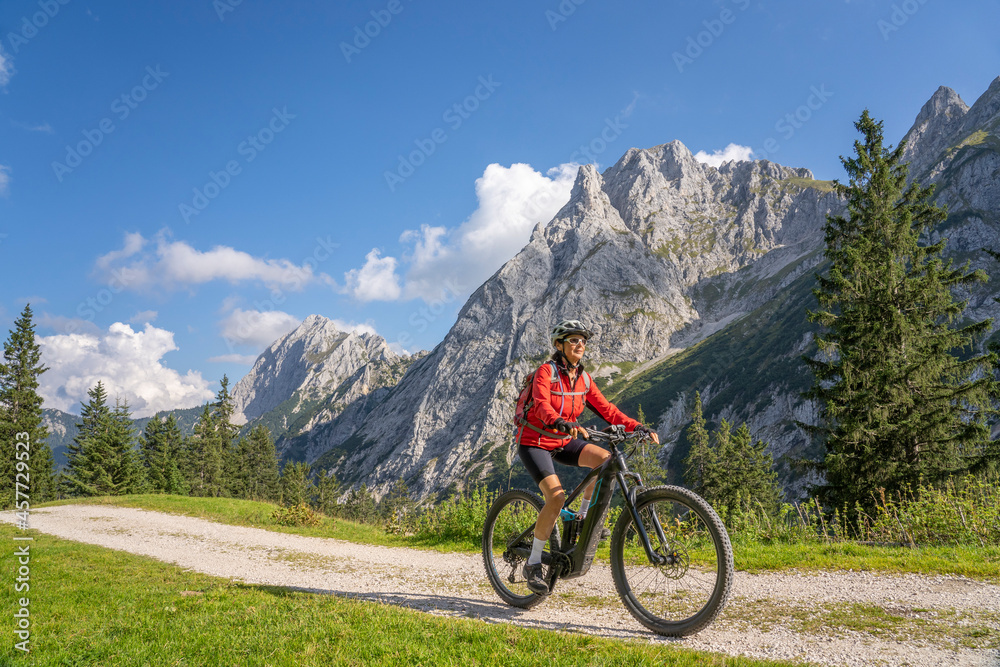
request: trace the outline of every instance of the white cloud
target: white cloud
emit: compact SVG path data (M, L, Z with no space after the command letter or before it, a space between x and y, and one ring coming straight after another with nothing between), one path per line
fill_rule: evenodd
M245 346L250 348L253 353L258 353L282 336L296 328L302 321L292 315L281 311L244 310L236 307L219 323L222 335L231 352L235 353L234 346Z
M140 291L156 288L172 289L222 280L235 284L246 281L261 282L270 288L297 291L312 283L334 283L328 275L314 273L312 266L306 263L300 266L286 259L269 259L259 258L227 246L217 246L208 251L199 251L183 241L170 241L167 232L160 232L155 239L155 247L150 251L144 251L148 242L140 233L126 233L122 249L109 252L96 260L94 273L99 280L119 288Z
M129 320L130 323L140 325L153 322L158 318L158 312L153 310L145 310L135 313Z
M43 312L37 317L37 322L40 327L49 328L57 332L78 333L90 335L100 335L101 329L91 321L80 318L73 318L62 316L53 316L47 312Z
M5 87L9 82L15 71L10 58L3 50L2 46L0 46L0 88Z
M361 301L389 301L396 300L401 294L399 278L396 274L397 259L393 257L380 257L379 249L372 249L366 256L366 261L362 269L353 269L345 273L346 292Z
M30 132L42 132L48 134L54 134L54 130L48 122L45 122L41 124L34 124L10 120L11 124L14 126Z
M400 263L394 256L381 257L377 249L367 255L364 267L345 273L347 291L361 301L421 298L427 302L468 295L522 248L528 242L532 230L538 222L548 223L568 200L579 167L572 162L549 170L546 175L534 170L530 165L515 163L508 168L498 164L490 164L475 184L479 206L462 224L450 229L439 226L422 226L420 230L410 230L401 235L400 242L411 244L411 250L402 256L406 275L402 279L398 271Z
M345 322L338 319L333 319L332 322L340 331L349 332L355 332L361 334L365 333L375 335L377 335L377 332L373 325L367 322L363 323Z
M732 143L730 143L724 149L714 151L711 155L702 150L697 152L693 157L698 161L709 165L716 168L720 167L723 163L731 160L742 161L748 161L752 160L752 148Z
M0 165L0 196L6 196L9 194L10 174L10 166Z
M222 355L208 358L207 361L215 363L233 363L251 366L255 363L257 356L252 354L247 355L234 353L232 354Z
M112 401L117 396L128 401L134 417L149 416L160 410L193 407L213 398L214 394L199 372L189 370L184 375L163 365L162 356L176 349L173 333L147 324L142 331L134 331L129 325L119 322L111 325L106 332L56 335L39 338L42 355L49 370L40 376L39 392L45 401L45 406L69 412L78 412L79 403L87 401L87 391L99 381L103 382Z

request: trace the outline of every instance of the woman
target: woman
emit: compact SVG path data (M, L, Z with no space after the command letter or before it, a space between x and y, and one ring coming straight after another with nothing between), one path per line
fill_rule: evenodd
M581 363L591 333L579 320L565 320L555 326L550 337L555 350L550 361L545 363L533 374L532 404L518 428L518 453L529 473L539 486L546 502L536 522L532 551L523 569L528 586L534 593L545 594L549 589L542 575L541 557L544 545L564 504L566 495L553 466L553 459L561 464L593 469L606 461L610 456L609 452L582 439L590 436L576 421L587 406L611 424L625 426L628 431L649 430L637 421L626 416L604 397ZM585 517L591 500L596 479L584 491L579 517ZM651 433L652 440L658 443L657 434Z

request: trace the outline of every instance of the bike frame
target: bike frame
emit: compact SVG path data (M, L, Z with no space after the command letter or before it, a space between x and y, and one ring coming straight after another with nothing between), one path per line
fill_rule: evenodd
M622 426L615 426L607 433L591 431L590 441L604 441L610 445L611 457L603 464L591 470L567 498L562 511L567 512L570 504L581 494L593 479L598 478L588 513L575 543L543 554L543 563L550 566L549 587L551 591L557 578L570 579L582 576L589 571L600 540L600 529L604 523L616 486L622 489L626 509L631 513L635 527L651 564L660 566L669 563L669 558L654 551L635 506L635 500L638 493L645 488L639 475L628 470L622 446L628 439ZM667 540L658 518L654 513L652 520L660 544L666 544ZM529 528L511 540L509 545L517 545L534 532L534 523ZM514 551L526 559L531 550L514 546ZM630 478L636 483L630 487L627 482Z

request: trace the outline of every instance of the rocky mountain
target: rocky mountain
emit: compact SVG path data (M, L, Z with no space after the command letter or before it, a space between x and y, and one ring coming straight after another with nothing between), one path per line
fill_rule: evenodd
M814 181L809 170L788 168L769 162L730 162L717 169L697 162L687 148L677 141L647 150L632 149L601 175L590 165L581 168L568 203L548 225L538 224L527 246L473 294L444 340L425 358L418 360L382 404L375 408L353 436L323 455L322 463L334 466L342 481L364 481L378 494L400 477L425 496L456 482L472 481L487 472L493 459L509 462L513 455L510 427L517 383L551 351L547 333L556 320L575 316L590 323L596 334L587 351L594 376L604 387L614 384L640 364L655 362L766 302L817 260L814 253L826 215L840 206L829 183ZM743 269L753 282L753 289L730 290L729 298L710 300L699 310L692 298L706 281Z
M756 437L769 442L779 465L780 476L792 496L800 494L811 480L793 465L794 458L821 456L822 450L793 425L795 420L813 422L817 407L798 396L813 380L799 357L810 352L814 327L806 321L805 310L816 306L811 291L815 284L812 272L802 274L774 298L721 331L633 378L614 397L625 411L643 405L647 414L657 414L660 435L667 444L664 454L674 472L679 471L688 447L682 434L695 390L701 392L709 420L747 421ZM960 264L966 261L994 276L1000 273L998 263L983 252L981 248L1000 249L1000 76L970 109L952 89L940 87L919 113L905 140L904 158L911 164L911 176L923 183L936 185L936 202L949 208L949 218L933 233L933 240L947 237L946 255ZM967 316L978 320L994 318L994 332L990 340L1000 339L1000 306L993 299L1000 291L995 280L958 296L968 300ZM708 281L695 290L694 307L702 309L706 296L725 301L728 297L725 285L754 284L746 269ZM813 254L819 259L823 248L819 245Z
M340 330L332 320L312 314L294 330L276 341L258 357L251 371L234 386L232 393L235 409L235 422L241 424L265 423L275 436L279 455L290 460L314 460L324 451L353 433L374 405L378 404L398 381L416 356L401 356L393 352L383 338L373 333ZM323 428L319 439L312 431L321 424Z
M717 169L697 162L687 148L677 141L649 149L631 149L601 174L591 165L581 167L569 201L549 224L539 223L526 246L471 296L444 340L429 355L396 359L378 340L326 329L316 316L273 346L236 389L242 414L285 431L279 445L288 457L316 460L350 484L364 482L378 495L402 477L422 498L508 469L514 457L510 424L518 382L551 351L546 335L554 321L574 316L590 323L596 334L588 349L589 368L604 391L633 414L641 404L665 440L662 455L676 473L686 448L682 434L694 392L701 390L708 418L748 422L755 436L769 442L782 478L794 496L809 480L790 463L796 458L820 453L792 423L814 419L817 409L799 396L811 380L799 357L811 350L812 330L805 319L816 272L822 268L825 216L844 210L830 183L814 180L811 172L764 161L726 163ZM905 139L912 177L937 185L937 201L948 206L951 215L936 233L948 236L951 257L996 271L981 247L1000 248L1000 78L969 108L953 90L941 87L922 108ZM971 317L981 318L1000 314L989 286L969 294Z

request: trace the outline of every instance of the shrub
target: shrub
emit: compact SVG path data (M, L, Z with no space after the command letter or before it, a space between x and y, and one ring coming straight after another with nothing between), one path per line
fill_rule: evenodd
M301 503L287 508L282 507L274 510L271 515L271 518L277 525L297 527L310 526L308 527L318 526L321 522L321 516L304 503Z

